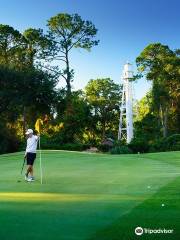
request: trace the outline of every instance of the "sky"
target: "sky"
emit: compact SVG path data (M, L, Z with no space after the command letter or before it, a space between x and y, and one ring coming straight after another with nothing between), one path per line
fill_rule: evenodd
M73 84L74 90L83 89L90 79L105 78L109 77L117 83L122 83L121 80L123 65L128 61L133 64L134 73L136 69L135 59L143 50L148 44L158 42L169 46L172 50L180 47L180 0L123 0L49 0L0 0L0 24L7 24L22 32L29 27L46 29L47 20L59 13L67 13L71 14L78 13L83 19L92 21L98 30L97 37L100 41L99 45L92 48L91 53L81 49L73 50L70 57L71 61L71 66L75 71L75 78ZM134 84L135 94L134 98L141 99L152 85L143 78ZM60 80L60 86L64 86L63 80Z

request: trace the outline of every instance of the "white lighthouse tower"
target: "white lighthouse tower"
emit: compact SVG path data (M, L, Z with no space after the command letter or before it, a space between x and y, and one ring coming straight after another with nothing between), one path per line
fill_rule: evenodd
M122 101L120 108L120 119L119 123L118 140L120 140L125 139L128 144L132 139L133 137L133 100L132 85L132 81L131 81L133 77L132 65L130 63L126 63L124 66L122 80L123 80L123 84Z

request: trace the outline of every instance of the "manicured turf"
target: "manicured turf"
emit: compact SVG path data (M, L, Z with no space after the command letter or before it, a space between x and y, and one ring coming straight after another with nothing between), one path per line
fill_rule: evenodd
M180 152L159 153L134 155L110 155L81 153L57 151L43 151L42 155L43 159L43 170L44 176L43 185L40 184L39 173L39 161L38 157L35 165L37 181L33 183L26 183L20 173L23 153L19 153L6 155L0 155L0 240L75 240L116 240L153 239L167 239L180 240ZM134 229L138 226L145 228L160 229L174 229L174 234L145 234L141 236L135 236Z

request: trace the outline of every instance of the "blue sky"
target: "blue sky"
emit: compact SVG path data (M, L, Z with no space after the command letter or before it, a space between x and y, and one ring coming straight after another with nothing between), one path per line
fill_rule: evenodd
M21 31L31 27L41 28L46 29L46 24L48 19L60 12L77 13L85 20L90 20L94 23L98 30L97 38L100 39L99 45L93 48L90 53L83 50L76 50L72 52L71 59L72 66L75 70L75 79L73 85L75 89L83 88L89 80L104 77L109 77L119 84L123 65L127 61L132 62L136 71L135 59L148 44L155 42L160 42L167 45L172 49L180 48L180 1L176 0L131 0L127 1L117 0L28 0L0 0L0 24L8 24ZM150 87L150 83L147 83L145 79L141 79L135 86L136 98L141 98Z

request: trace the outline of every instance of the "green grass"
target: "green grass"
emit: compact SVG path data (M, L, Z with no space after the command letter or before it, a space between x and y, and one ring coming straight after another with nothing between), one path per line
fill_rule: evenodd
M37 158L35 165L35 172L37 181L33 183L26 183L20 175L23 153L0 155L0 240L33 240L105 240L164 239L180 240L180 152L159 153L134 155L123 155L93 154L73 152L57 151L43 151L42 155L43 163L43 185L40 184L39 169L39 159ZM138 226L155 229L161 228L174 229L174 234L145 234L141 236L135 236L134 229ZM22 180L18 184L17 180ZM161 204L165 204L164 208Z

